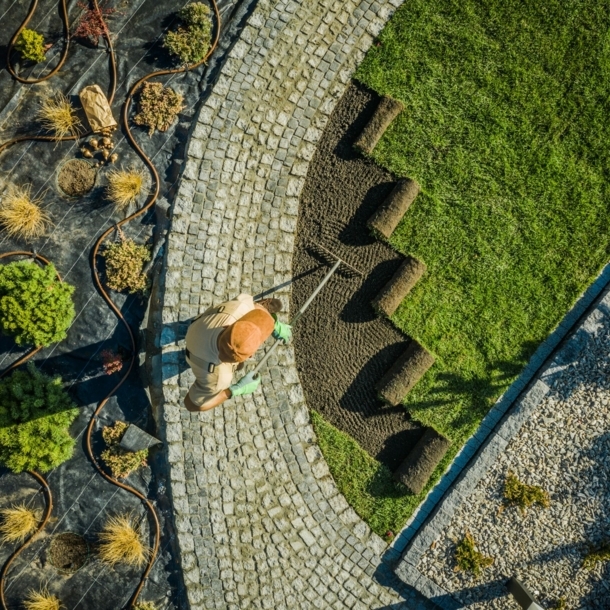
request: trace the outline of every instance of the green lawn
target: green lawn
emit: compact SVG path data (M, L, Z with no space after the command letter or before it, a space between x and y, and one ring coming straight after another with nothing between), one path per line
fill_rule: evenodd
M397 175L417 179L423 190L391 238L392 247L423 260L429 270L392 319L408 335L416 338L436 356L436 363L404 401L413 417L447 435L453 441L452 456L475 430L483 416L516 377L540 342L545 339L610 257L610 187L610 13L606 2L561 0L406 0L369 52L355 77L373 89L401 100L406 106L374 151L374 160ZM340 450L349 441L318 418L314 423L339 486L357 510L378 533L399 529L420 499L398 494L384 469L368 462L369 468L353 467L366 458L352 445L352 456Z

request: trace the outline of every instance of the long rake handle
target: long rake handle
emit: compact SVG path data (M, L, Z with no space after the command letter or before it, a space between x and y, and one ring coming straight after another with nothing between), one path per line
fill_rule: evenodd
M297 312L290 324L293 326L299 320L316 297L322 289L331 278L342 263L342 259L337 259L332 268L327 273L310 296ZM284 342L280 339L276 339L275 343L271 347L265 354L252 372L256 377L263 366L276 349L279 344Z

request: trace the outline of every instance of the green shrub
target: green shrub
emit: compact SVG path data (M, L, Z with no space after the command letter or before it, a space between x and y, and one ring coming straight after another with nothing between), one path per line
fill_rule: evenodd
M514 505L518 506L523 515L526 509L534 504L538 504L544 508L550 507L550 498L548 492L538 486L534 486L523 483L511 472L508 472L504 487L504 494L505 505Z
M59 377L52 378L37 370L33 364L29 363L26 370L16 370L8 377L0 381L0 462L16 473L28 470L48 471L71 457L75 441L70 436L68 428L77 416L78 411L65 390Z
M122 421L118 421L112 426L103 427L102 436L109 448L102 452L101 457L104 462L110 469L114 478L123 478L147 464L148 449L146 449L135 452L124 449L118 445L129 425Z
M204 59L210 47L212 30L211 11L207 5L196 1L184 7L179 14L185 25L177 30L168 32L165 37L164 47L184 65L191 65L199 62Z
M606 562L610 561L610 541L600 547L595 548L591 548L585 557L583 563L583 567L586 569L592 569L599 562Z
M106 262L106 282L109 288L119 292L125 290L131 294L145 291L148 285L147 277L143 270L143 266L150 258L149 249L145 246L138 245L132 240L122 238L121 241L109 245L102 254Z
M44 36L33 30L27 29L23 29L15 44L15 48L24 60L29 60L36 63L44 61L45 57L45 53Z
M483 554L476 550L475 541L470 532L466 532L465 536L457 545L455 551L455 556L458 569L471 572L476 576L480 576L481 570L493 564L494 559Z
M145 83L142 88L139 99L139 110L134 119L135 123L139 125L147 126L149 137L153 134L154 130L165 131L169 128L174 121L177 115L184 107L183 96L177 93L169 87L165 87L160 83Z
M46 346L64 339L75 314L74 307L71 297L74 287L57 279L55 266L51 264L41 267L30 261L18 261L0 267L0 329L6 334L14 337L18 345L33 344L37 346Z

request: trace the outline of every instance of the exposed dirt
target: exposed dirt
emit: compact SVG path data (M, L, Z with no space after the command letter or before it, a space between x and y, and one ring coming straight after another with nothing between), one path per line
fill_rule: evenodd
M58 173L58 185L65 194L71 197L77 197L85 195L94 188L97 172L91 163L80 159L72 159L63 164Z
M351 85L337 106L325 130L311 164L301 199L293 273L297 276L321 265L309 247L311 240L321 242L339 256L365 273L364 279L335 276L313 303L295 329L295 348L297 365L309 407L318 411L333 425L351 435L367 451L394 471L423 434L422 427L411 421L403 407L386 407L377 397L376 385L407 347L409 340L388 321L377 316L372 305L373 300L398 269L403 258L386 245L373 238L366 225L368 219L393 189L396 182L391 174L359 155L353 148L353 143L374 112L379 98L359 85ZM324 267L296 281L293 287L292 311L299 307L312 292L328 267Z
M63 572L74 573L87 562L89 551L88 545L83 537L71 532L66 532L53 537L48 550L48 559L51 564Z

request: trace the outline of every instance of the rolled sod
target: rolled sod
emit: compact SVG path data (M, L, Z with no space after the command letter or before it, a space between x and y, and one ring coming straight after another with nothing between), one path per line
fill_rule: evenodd
M370 218L367 224L374 231L380 234L388 240L389 238L412 203L418 195L420 188L416 181L405 179L398 182L388 197Z
M407 394L417 383L434 362L433 356L415 340L412 340L405 352L403 354L383 377L377 385L378 390L384 400L395 406L399 405Z
M404 109L403 104L399 101L385 95L380 101L373 115L353 145L365 154L371 154L379 140L380 140L386 130L399 113Z
M422 262L408 255L392 278L384 287L374 300L373 305L377 310L389 317L394 313L402 301L421 277L426 270L426 265Z
M407 487L411 493L416 495L421 492L435 469L446 453L451 443L448 439L431 428L428 428L412 450L394 473L394 479Z

